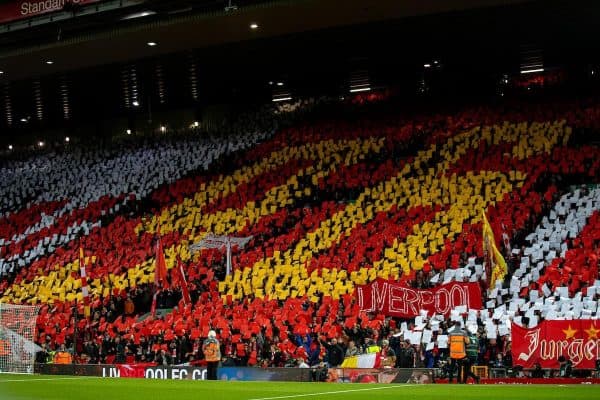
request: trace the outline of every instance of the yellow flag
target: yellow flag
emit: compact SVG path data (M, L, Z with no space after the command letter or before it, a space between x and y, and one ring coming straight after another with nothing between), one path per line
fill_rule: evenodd
M483 239L483 246L484 258L487 280L488 278L488 285L490 288L495 285L496 281L503 280L508 270L506 262L497 247L492 229L488 221L484 211L482 211L483 229L482 227Z

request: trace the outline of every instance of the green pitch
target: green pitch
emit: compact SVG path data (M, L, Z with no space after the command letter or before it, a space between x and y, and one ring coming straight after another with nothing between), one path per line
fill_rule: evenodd
M423 400L427 399L492 400L588 400L600 398L600 385L405 385L347 384L316 383L193 381L131 379L116 379L81 377L69 377L14 375L0 375L0 400L137 400L282 400L286 399L315 400L396 400L400 399Z

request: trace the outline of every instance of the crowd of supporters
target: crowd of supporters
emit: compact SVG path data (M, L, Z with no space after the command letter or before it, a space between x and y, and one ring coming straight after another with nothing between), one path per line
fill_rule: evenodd
M158 141L109 151L70 151L7 164L3 170L2 219L0 220L0 297L17 293L20 301L39 300L42 286L31 286L33 293L19 292L20 286L34 285L42 271L47 274L75 259L80 246L99 260L89 269L94 290L88 318L75 294L70 299L64 290L45 295L47 304L42 312L40 341L44 348L37 361L53 360L53 353L72 348L75 363L151 362L161 365L203 364L202 343L209 329L215 329L221 343L222 366L341 366L345 357L379 351L384 367L448 368L449 349L436 341L447 334L456 320L480 339L474 363L504 369L512 366L510 333L488 336L489 320L497 327L507 322L492 318L495 308L510 303L515 291L530 300L529 292L568 286L571 298L598 280L598 210L592 209L573 237L559 239L568 246L545 263L534 280L531 263L539 261L529 237L563 195L567 202L572 187L596 179L600 167L597 148L579 144L571 149L570 142L586 143L585 136L594 130L600 108L594 103L528 105L522 109L482 108L409 117L400 114L372 114L368 99L356 98L344 105L357 112L350 120L322 119L320 107L331 107L331 100L304 102L274 110L263 110L251 119L242 119L248 130L236 129L234 135L198 140ZM276 199L269 209L251 223L231 217L231 225L239 224L239 236L253 236L246 249L233 251L234 276L225 277L225 255L216 249L185 260L191 304L185 304L179 287L159 288L142 272L123 283L113 278L128 273L153 256L160 223L165 248L193 238L192 230L230 229L218 220L197 223L193 208L205 200L185 201L221 175L234 176L204 206L201 213L225 215L248 204ZM425 317L420 325L413 319L383 317L377 313L356 313L351 289L362 283L359 272L390 265L389 276L420 290L438 286L453 271L448 280L468 281L475 276L485 292L496 289L494 298L485 298L487 312ZM271 293L265 293L268 272L260 280L241 275L245 268L286 266L281 255L352 205L356 223L343 234L328 228L318 242L309 244L310 261L297 262L291 269L304 269L322 285L311 293L293 295L289 287L276 290L277 285L290 277L282 273ZM480 212L475 205L486 206L496 238L508 233L508 243L500 244L509 268L505 281L487 288L482 268L481 222L476 216L453 210L453 193L437 195L418 188L447 182L457 185L461 198L486 198L477 204L467 202L471 212ZM234 315L251 304L267 307L267 301L258 293L272 295L273 306L281 309L292 306L307 317L302 322L261 315L257 328L236 326ZM256 172L275 152L325 142L304 151L309 155L275 159L264 168L274 174ZM218 304L226 319L223 323L216 314L187 325L196 307L206 310ZM411 342L406 332L432 330L432 345ZM526 287L511 287L511 276L528 259L522 274L530 273ZM328 287L324 277L336 265L346 273ZM155 291L158 309L170 311L142 320L139 317L150 312ZM519 309L511 316L528 325L532 317ZM576 206L552 220L565 221L578 212ZM588 272L572 267L575 258L589 263ZM371 218L360 219L369 207L382 206ZM376 197L364 189L381 187L387 196ZM398 243L414 239L416 255ZM76 191L74 183L85 180L85 187L92 190ZM586 188L577 193L577 201L591 194ZM70 278L58 271L56 283ZM291 124L299 115L310 122ZM456 181L456 176L468 176L467 181ZM545 315L533 312L540 322ZM111 174L101 173L107 164ZM336 233L331 245L323 245Z

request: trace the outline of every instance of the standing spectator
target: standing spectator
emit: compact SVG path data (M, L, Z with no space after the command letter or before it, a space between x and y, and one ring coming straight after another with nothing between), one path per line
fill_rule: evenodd
M472 377L478 384L481 378L472 372L472 366L477 364L478 355L479 351L479 341L477 333L470 333L468 336L469 342L466 347L466 356L463 363L463 383L467 382L468 377Z
M454 371L457 371L457 383L460 383L461 379L462 365L466 357L466 346L469 342L469 339L465 331L462 329L460 321L455 321L453 329L449 332L450 354L451 363L449 373L449 383L452 383Z
M344 358L344 351L341 346L337 343L337 339L333 338L330 343L322 343L326 346L327 352L327 360L330 367L334 368L339 366L343 362Z
M318 338L318 337L315 336L311 338L311 341L309 345L308 356L308 364L312 367L316 366L317 365L321 362L321 349L320 342Z
M88 359L88 363L91 364L97 364L99 361L99 350L97 344L91 340L87 340L84 345L84 351L86 355L87 353Z
M46 343L41 343L41 348L35 355L35 362L38 363L42 364L46 363L48 357L48 353L46 350ZM4 347L2 338L0 338L0 357L3 353ZM6 365L6 363L0 361L0 365Z
M399 368L414 368L415 360L415 353L414 349L411 345L409 339L405 339L401 344L401 350L400 354L397 358L396 365Z
M382 347L380 353L381 359L381 363L382 367L387 368L391 368L395 366L396 360L396 354L393 349L389 345L389 341L385 338L382 342Z
M124 314L130 316L128 315L133 315L135 311L135 305L131 298L129 294L128 293L127 298L124 304Z
M571 377L572 371L572 362L564 356L561 355L558 359L559 363L559 377L563 377L567 378Z
M348 348L347 348L345 356L347 357L356 356L361 354L361 352L360 348L358 348L353 340L350 340L348 343Z
M531 373L531 377L534 378L544 378L544 371L541 367L541 364L538 362L534 364L534 368Z
M172 358L168 352L164 349L161 349L159 353L156 358L156 362L158 365L167 366L172 364Z
M220 344L216 337L216 333L214 330L210 330L207 338L204 342L202 348L207 365L207 380L217 380L217 369L219 362L221 359L220 348Z
M115 339L115 345L114 343L115 351L115 363L117 364L121 364L125 363L126 358L125 353L125 347L121 340L121 336L116 336Z

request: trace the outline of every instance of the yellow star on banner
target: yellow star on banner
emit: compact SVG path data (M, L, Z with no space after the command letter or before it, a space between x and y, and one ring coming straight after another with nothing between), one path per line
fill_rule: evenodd
M577 330L573 329L569 323L569 325L567 330L563 330L566 336L565 339L569 339L574 337L577 332Z
M590 325L590 328L586 330L584 330L588 335L588 339L598 339L598 334L600 331L600 329L596 329L594 325Z

